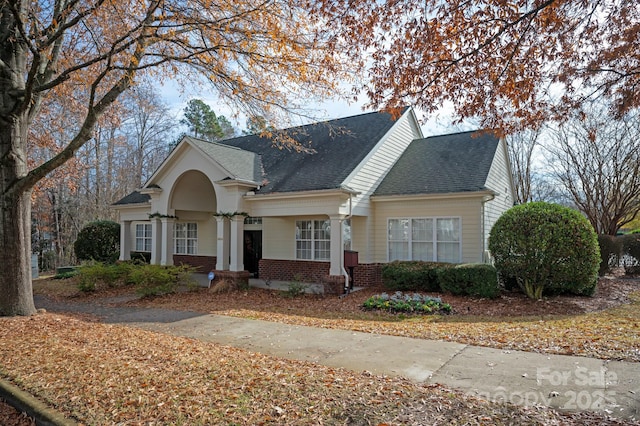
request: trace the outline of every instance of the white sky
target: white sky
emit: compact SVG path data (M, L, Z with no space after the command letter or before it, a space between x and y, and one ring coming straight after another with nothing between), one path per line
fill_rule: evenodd
M234 112L213 94L207 95L203 87L195 87L189 92L182 93L176 84L168 82L159 87L160 94L178 120L182 118L183 110L190 99L197 98L208 104L217 115L225 115L239 131L244 130L246 118L242 116L235 120L233 118ZM472 125L463 125L453 126L451 114L454 109L450 106L446 106L425 121L424 113L416 109L416 115L422 123L422 130L425 137L430 136L477 129ZM318 104L316 108L319 119L326 120L347 117L371 111L361 109L365 102L365 96L361 96L357 103L349 103L344 100L329 101Z

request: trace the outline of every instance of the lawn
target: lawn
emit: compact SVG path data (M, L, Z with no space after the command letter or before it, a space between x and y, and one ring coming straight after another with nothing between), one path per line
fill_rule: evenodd
M29 318L0 318L0 375L83 424L104 425L307 424L376 424L623 424L594 413L561 414L551 410L490 403L441 386L424 386L398 378L380 377L262 355L239 349L120 326L103 324L90 317L43 313ZM546 352L567 353L639 361L640 294L633 293L635 281L604 283L596 299L558 299L532 303L513 294L494 301L442 297L454 307L455 314L444 316L414 317L362 311L359 306L375 289L352 294L344 298L309 296L290 298L272 291L252 290L217 294L208 290L123 302L125 290L119 289L99 295L80 296L64 282L39 281L34 291L72 300L111 303L115 300L132 305L169 307L301 324L358 330Z

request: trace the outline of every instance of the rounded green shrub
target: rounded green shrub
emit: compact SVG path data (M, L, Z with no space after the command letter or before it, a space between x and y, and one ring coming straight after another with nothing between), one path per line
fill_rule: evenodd
M117 260L120 247L120 224L112 221L96 221L88 224L81 230L74 244L74 249L76 256L79 260L90 260L113 263Z
M581 295L592 295L596 289L600 259L597 236L588 220L577 211L559 205L542 202L534 202L513 207L504 213L498 220L491 231L489 241L489 247L498 271L502 276L515 278L519 286L528 297L538 299L547 294L571 293Z

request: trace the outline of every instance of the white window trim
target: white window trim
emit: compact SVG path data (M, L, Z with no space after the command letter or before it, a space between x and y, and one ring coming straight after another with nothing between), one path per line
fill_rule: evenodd
M198 222L174 222L173 237L174 254L187 255L198 255ZM185 237L177 237L176 227L179 225L186 225L185 233ZM191 224L195 225L195 230L196 234L195 238L189 238L188 233L188 226ZM184 244L185 252L178 252L178 240L184 240ZM194 253L189 253L189 241L193 241L195 242L193 246L194 250Z
M150 254L153 242L152 228L152 224L148 222L140 222L134 224L134 252L149 253ZM145 250L138 250L138 241L141 240L143 248L146 246L145 241L149 239L149 251ZM142 237L138 237L138 226L144 226L144 234ZM147 226L149 230L148 238L146 232Z
M294 260L309 261L326 262L330 261L331 254L330 251L327 258L317 259L316 254L315 243L321 241L325 241L330 243L331 239L323 239L319 240L315 239L315 222L318 221L325 222L329 219L321 219L295 219L294 236ZM312 226L311 233L311 239L298 240L295 230L298 226L298 222L311 222ZM302 258L298 258L297 241L310 241L311 245L311 258L307 259Z
M415 216L411 217L387 217L385 232L386 246L386 256L387 262L390 262L390 251L389 228L389 224L391 220L409 220L410 222L415 219L433 219L433 250L434 258L437 258L437 219L458 219L459 223L459 233L460 237L458 242L459 244L459 252L458 254L459 262L463 262L462 254L463 240L463 224L462 217L458 216ZM409 246L411 250L411 232L409 235ZM413 258L413 254L410 249L410 257ZM445 243L450 241L441 241ZM430 260L433 261L441 261L439 260Z

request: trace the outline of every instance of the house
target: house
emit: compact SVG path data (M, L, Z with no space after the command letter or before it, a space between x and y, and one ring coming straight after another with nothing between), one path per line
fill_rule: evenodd
M332 289L342 288L347 274L345 258L352 263L355 286L380 283L381 264L395 260L427 260L463 263L487 262L487 243L490 229L500 215L515 203L506 143L489 133L469 132L424 138L413 110L407 107L396 119L386 112L376 112L288 129L287 136L299 142L300 151L277 148L269 138L252 135L216 142L184 137L143 187L115 203L121 222L121 260L129 259L131 252L148 252L153 264L188 264L235 279L246 279L249 275L271 280L298 280L324 283Z

